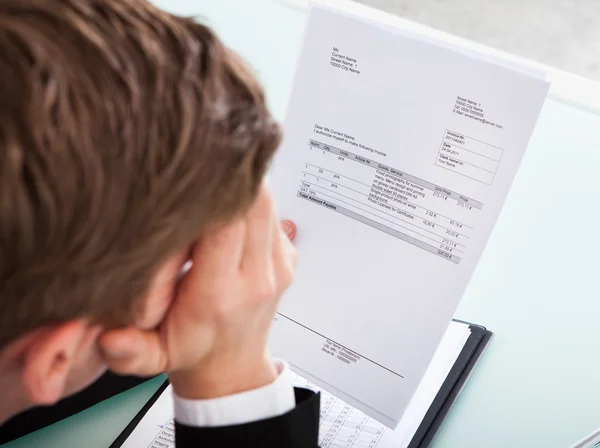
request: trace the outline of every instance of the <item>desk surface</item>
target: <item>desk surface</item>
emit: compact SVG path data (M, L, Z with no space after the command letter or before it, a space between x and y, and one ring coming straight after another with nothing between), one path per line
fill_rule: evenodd
M486 325L496 333L496 337L436 440L434 447L477 448L565 447L600 425L600 367L598 323L600 308L597 285L600 268L600 112L600 86L557 71L550 74L554 85L501 216L456 315L461 319ZM253 65L266 87L271 106L277 118L283 118L301 43L306 11L299 3L268 0L154 0L157 4L177 13L200 16L217 30L223 39ZM160 383L155 380L67 420L6 446L12 448L43 446L49 448L67 447L106 448Z

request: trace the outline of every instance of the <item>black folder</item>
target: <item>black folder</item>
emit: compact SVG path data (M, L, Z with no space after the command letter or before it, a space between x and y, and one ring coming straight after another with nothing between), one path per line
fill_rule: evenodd
M458 397L492 338L494 334L484 327L457 320L454 321L469 325L471 333L461 352L421 423L408 448L425 448L429 447L449 413L452 406ZM162 385L113 443L109 448L118 448L123 444L140 422L145 415L168 386L168 379Z
M493 337L493 333L482 326L471 324L463 321L455 320L453 321L468 324L471 331L471 334L464 347L421 423L408 448L426 448L430 446L449 413L453 405L462 391L488 345Z

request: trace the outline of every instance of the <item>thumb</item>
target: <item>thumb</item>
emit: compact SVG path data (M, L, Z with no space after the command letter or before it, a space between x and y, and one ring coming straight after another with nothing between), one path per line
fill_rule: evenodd
M282 220L281 225L282 229L291 241L295 238L297 232L297 228L295 224L292 221L288 220Z
M168 356L157 331L146 331L130 327L125 329L110 330L102 334L99 339L99 346L108 368L115 373L125 375L148 376L164 373L168 367Z

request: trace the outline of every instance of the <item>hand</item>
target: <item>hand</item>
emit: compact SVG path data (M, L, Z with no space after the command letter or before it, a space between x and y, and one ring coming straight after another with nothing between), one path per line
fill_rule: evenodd
M268 191L264 188L246 216L216 231L200 241L192 250L192 268L180 282L176 297L161 324L155 330L147 331L131 327L107 332L99 339L109 367L119 374L150 375L167 371L177 395L187 398L209 398L227 395L263 386L275 380L277 374L266 347L268 334L280 297L291 281L295 263L295 250L281 227L293 238L296 228L291 222L278 223Z

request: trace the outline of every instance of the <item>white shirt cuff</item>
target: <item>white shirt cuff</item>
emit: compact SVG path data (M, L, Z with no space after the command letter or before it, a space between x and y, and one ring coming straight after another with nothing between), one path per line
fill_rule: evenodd
M295 407L295 396L289 367L286 363L277 360L275 362L279 375L273 383L259 388L228 396L203 400L191 400L182 398L173 392L175 418L177 422L188 426L201 427L207 427L226 426L249 423L274 417L285 414Z

